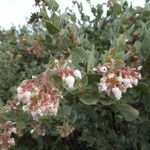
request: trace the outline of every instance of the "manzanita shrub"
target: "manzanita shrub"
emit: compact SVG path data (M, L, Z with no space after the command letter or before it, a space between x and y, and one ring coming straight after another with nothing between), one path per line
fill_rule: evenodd
M10 38L5 35L6 31L1 31L1 49L0 60L4 65L0 70L3 73L0 78L3 86L1 88L1 98L5 97L7 90L15 86L13 91L8 97L9 100L2 100L0 108L0 145L1 149L30 150L78 150L112 150L116 149L121 150L146 150L150 149L150 103L149 99L150 95L150 44L150 2L147 0L144 8L140 7L134 8L125 1L110 0L105 4L94 6L88 1L93 18L85 14L83 4L73 0L74 6L77 6L81 19L77 18L73 10L67 9L65 13L61 14L59 10L59 5L53 0L35 0L35 4L39 8L39 12L32 14L28 22L32 26L30 30L25 28L25 32L14 33ZM8 79L12 76L5 76L6 72L10 72L14 76L18 77L9 87L3 83L10 83L3 80L4 77ZM103 15L103 8L106 4L108 9L106 15ZM4 59L10 58L7 63ZM9 71L8 69L12 70L13 66L14 72ZM16 76L17 70L21 71ZM9 41L4 38L8 37ZM10 50L13 46L13 51ZM20 48L23 49L20 53Z

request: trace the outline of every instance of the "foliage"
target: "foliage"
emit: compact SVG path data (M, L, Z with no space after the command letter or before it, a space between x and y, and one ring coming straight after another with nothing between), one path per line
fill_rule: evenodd
M149 70L150 60L149 46L150 38L150 4L148 0L144 8L140 7L134 8L125 1L119 1L109 0L107 3L108 10L106 15L103 15L103 6L107 4L94 6L88 1L92 13L94 17L91 21L91 17L85 14L83 4L76 1L72 2L78 7L79 13L81 18L79 20L71 9L67 9L65 14L61 14L58 9L58 4L53 0L34 0L38 8L39 6L39 12L32 15L28 23L32 26L30 30L24 27L17 31L14 27L7 31L1 29L0 36L0 80L0 99L3 102L0 107L0 114L3 121L11 121L16 123L17 134L12 134L16 142L16 146L11 149L35 150L54 149L58 150L62 149L67 150L85 149L96 150L119 149L127 150L131 149L140 150L148 150L150 147L150 105L149 101L150 91L150 68ZM63 98L60 100L57 115L41 115L42 117L36 119L27 111L23 111L22 107L26 102L19 103L16 94L16 89L21 81L32 78L22 83L27 85L31 82L35 80L34 84L41 90L43 88L47 90L47 84L57 85L63 94ZM130 88L122 95L119 101L112 94L108 95L99 89L98 85L102 78L107 75L103 72L95 71L94 69L100 69L112 63L114 68L119 70L126 67L130 68L134 72L133 68L137 68L142 65L143 66L141 72L142 78L136 87ZM31 94L36 92L31 88ZM71 77L67 78L70 71ZM76 80L72 82L72 76ZM80 79L79 69L82 76ZM75 86L70 85L71 81ZM33 74L38 78L32 77ZM77 76L74 71L78 72ZM9 99L13 100L5 102Z

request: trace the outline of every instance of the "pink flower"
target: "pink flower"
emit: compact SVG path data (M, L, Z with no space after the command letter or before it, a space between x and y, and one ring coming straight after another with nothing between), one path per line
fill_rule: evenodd
M23 103L19 103L24 105L22 105L22 109L25 113L26 112L32 116L34 120L38 120L39 118L49 114L52 115L56 115L59 106L59 102L62 96L62 93L57 86L54 85L50 82L48 77L46 73L44 73L43 76L37 76L37 77L30 80L23 81L19 87L22 87L17 89L18 93L18 99L23 101Z

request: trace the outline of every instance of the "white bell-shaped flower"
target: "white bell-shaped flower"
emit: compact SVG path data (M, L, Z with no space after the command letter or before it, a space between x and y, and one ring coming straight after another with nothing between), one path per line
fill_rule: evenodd
M74 74L75 77L81 79L82 79L82 76L80 70L76 69L73 74Z
M118 87L114 87L113 89L112 87L112 92L116 98L117 100L121 100L120 99L122 96L122 92Z
M134 78L133 81L132 79L133 85L137 86L138 84L138 79Z
M125 78L124 77L123 82L126 88L132 88L133 87L131 83L131 79L127 78Z
M72 88L73 87L75 82L75 78L74 77L70 75L71 76L67 76L65 79L66 84L70 87L68 88Z

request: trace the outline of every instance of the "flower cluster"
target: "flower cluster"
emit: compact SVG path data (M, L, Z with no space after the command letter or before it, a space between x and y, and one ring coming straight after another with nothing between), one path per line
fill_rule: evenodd
M38 50L36 45L34 45L32 46L28 48L27 47L27 52L30 54L40 58L41 57L43 56L42 52L41 52Z
M48 75L46 74L41 75L43 76L35 77L31 78L33 79L23 81L17 89L17 92L18 100L23 104L22 109L23 111L28 113L31 114L34 120L38 120L38 118L43 116L44 115L54 115L54 117L57 113L59 105L59 102L62 96L62 93L57 86L53 85L48 79Z
M76 69L77 70L71 69L69 66L65 68L58 68L58 70L57 70L60 75L62 76L62 80L67 84L69 88L73 88L74 87L75 79L82 79L82 76L80 70Z
M14 138L11 137L12 132L13 133L16 133L16 128L14 127L14 123L10 121L9 121L5 123L1 122L0 124L0 128L2 132L0 134L0 145L1 149L5 149L5 150L10 148L11 146L15 146L15 142Z
M61 136L62 137L66 137L73 133L73 132L75 129L73 126L68 124L68 122L65 123L61 126L57 126L57 130L58 132Z
M40 124L39 125L36 121L36 124L32 127L34 128L30 130L31 135L32 134L36 133L36 134L41 136L45 136L45 132L46 132L44 127Z
M99 89L99 92L105 92L109 97L111 93L114 95L117 100L120 100L121 96L122 98L122 93L125 93L128 88L132 88L133 86L137 86L138 82L141 78L141 73L140 75L139 71L141 68L141 66L140 65L137 69L135 68L125 67L124 65L117 67L116 68L115 63L116 62L113 61L100 65L96 68L94 68L94 71L98 72L97 73L102 75L102 79L101 77L100 82L98 85Z

